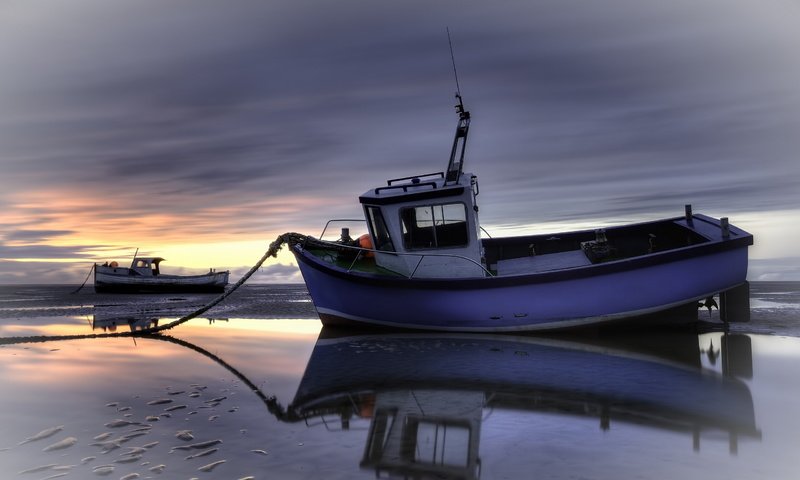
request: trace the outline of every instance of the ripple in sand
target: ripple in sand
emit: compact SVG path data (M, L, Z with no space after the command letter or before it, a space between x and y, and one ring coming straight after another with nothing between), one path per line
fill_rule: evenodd
M124 456L114 461L115 463L124 464L137 462L142 459L142 455L132 454L125 454L128 456Z
M136 479L140 477L140 474L136 473L129 473L131 474L124 475L124 476L119 479L121 480L132 480Z
M114 434L110 432L106 432L104 433L98 434L97 436L93 437L93 440L97 441L101 441L106 439L112 436Z
M68 437L60 441L45 447L42 451L46 452L65 449L71 447L77 443L77 438L73 437Z
M160 420L160 417L156 416L147 416L146 418L145 416L145 421L150 422L156 422Z
M57 466L57 464L47 464L49 465L44 465L27 469L22 471L18 472L19 475L40 472L46 470L50 470Z
M173 400L168 398L162 398L154 400L147 402L147 405L161 405L171 403L173 402Z
M118 439L121 443L124 443L140 436L146 435L150 432L148 431L142 431L138 432L133 432L126 434L122 436Z
M212 440L193 444L188 445L184 445L173 447L170 452L177 450L181 450L202 449L212 447L219 444L223 443L223 441L219 439Z
M80 463L83 465L92 461L96 459L96 457L94 456L89 456L89 457L82 458Z
M126 447L128 451L120 455L140 455L146 452L147 449L144 447Z
M27 438L18 444L23 445L31 442L47 438L54 435L60 431L65 427L61 425L43 430L36 434L32 436Z
M141 425L140 423L132 421L121 419L116 419L103 425L108 428L118 428L126 426L135 425Z
M218 448L211 448L206 450L205 450L189 456L185 457L185 460L189 460L210 455L218 451Z
M149 468L149 471L155 473L159 474L161 473L166 469L166 465L162 464Z
M103 476L105 476L109 475L114 472L115 468L113 465L102 465L95 467L92 469L92 473L96 475Z
M111 451L116 449L121 448L121 442L116 439L115 440L111 440L100 442L91 443L90 446L96 446L100 447L103 453L107 453Z
M42 479L40 480L51 480L57 478L63 477L69 474L69 472L62 472L64 473L59 473L55 474L45 477Z
M210 472L220 465L226 463L226 460L220 460L203 466L198 468L198 471L206 472Z
M125 433L144 432L149 432L153 427L152 425L142 424L138 424L142 426L141 427L133 429Z
M265 456L269 454L267 451L259 449L255 449L250 451L253 453L254 453Z
M166 412L171 412L177 410L188 408L188 406L186 405L174 405L176 406L172 406L165 409Z
M194 437L191 430L181 430L177 432L175 436L179 439L185 441L190 441L194 439Z

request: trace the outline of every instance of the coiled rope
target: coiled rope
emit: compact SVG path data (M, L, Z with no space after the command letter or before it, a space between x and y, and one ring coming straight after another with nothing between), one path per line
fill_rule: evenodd
M198 309L176 320L166 324L129 332L121 332L88 334L47 336L49 335L36 336L0 337L0 344L27 343L44 342L58 340L70 340L96 338L147 336L174 328L204 313L220 303L248 280L269 257L276 257L284 244L292 245L305 242L309 238L302 234L292 232L288 232L278 236L270 245L268 249L257 263L238 281L230 288L209 303Z

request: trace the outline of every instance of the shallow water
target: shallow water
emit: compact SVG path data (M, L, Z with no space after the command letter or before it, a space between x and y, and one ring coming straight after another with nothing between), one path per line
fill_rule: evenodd
M303 286L247 286L210 312L210 318L195 319L158 338L109 338L0 344L0 467L4 478L158 478L361 478L419 476L423 478L707 478L795 478L800 462L796 452L800 446L800 289L797 283L755 283L751 290L751 323L732 325L731 332L537 336L410 334L358 334L322 329ZM77 334L127 329L144 321L175 319L215 297L204 295L157 296L70 294L71 287L5 287L0 287L0 337ZM699 312L716 322L716 312Z

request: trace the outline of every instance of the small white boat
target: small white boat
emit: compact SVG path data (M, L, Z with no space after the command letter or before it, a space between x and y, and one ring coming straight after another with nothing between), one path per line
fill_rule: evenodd
M477 199L479 192L477 176L462 171L470 116L457 94L459 119L447 171L393 179L359 196L368 232L354 242L345 228L339 241L331 242L305 237L290 244L318 313L324 324L477 332L548 330L607 323L631 318L652 320L654 314L688 306L696 309L698 301L736 289L738 295L724 294L721 303L733 303L728 297L747 302L746 279L749 249L754 236L728 223L727 217L718 219L693 213L689 204L682 216L623 226L601 229L501 238L481 238Z
M160 257L135 257L129 268L119 266L116 261L105 264L94 264L94 288L97 293L201 293L222 292L228 283L229 271L216 272L212 268L207 274L197 275L173 275L160 273L160 262L165 260Z

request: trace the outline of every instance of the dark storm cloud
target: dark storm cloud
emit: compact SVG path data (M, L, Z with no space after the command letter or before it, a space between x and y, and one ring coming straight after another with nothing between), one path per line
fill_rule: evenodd
M481 220L488 225L510 225L568 219L605 219L679 212L685 204L736 212L793 209L799 204L800 69L795 55L800 36L791 19L800 14L794 3L715 0L666 2L554 0L483 2L380 2L138 1L108 2L84 0L46 7L11 1L0 16L0 109L1 206L10 207L29 191L70 187L124 205L98 214L124 229L120 216L167 212L204 228L220 220L200 213L210 205L224 210L232 236L321 225L327 218L358 213L357 195L389 178L444 169L455 124L452 93L455 88L444 26L451 26L464 100L473 115L466 166L481 177ZM263 210L292 197L318 198L317 209L279 213Z

